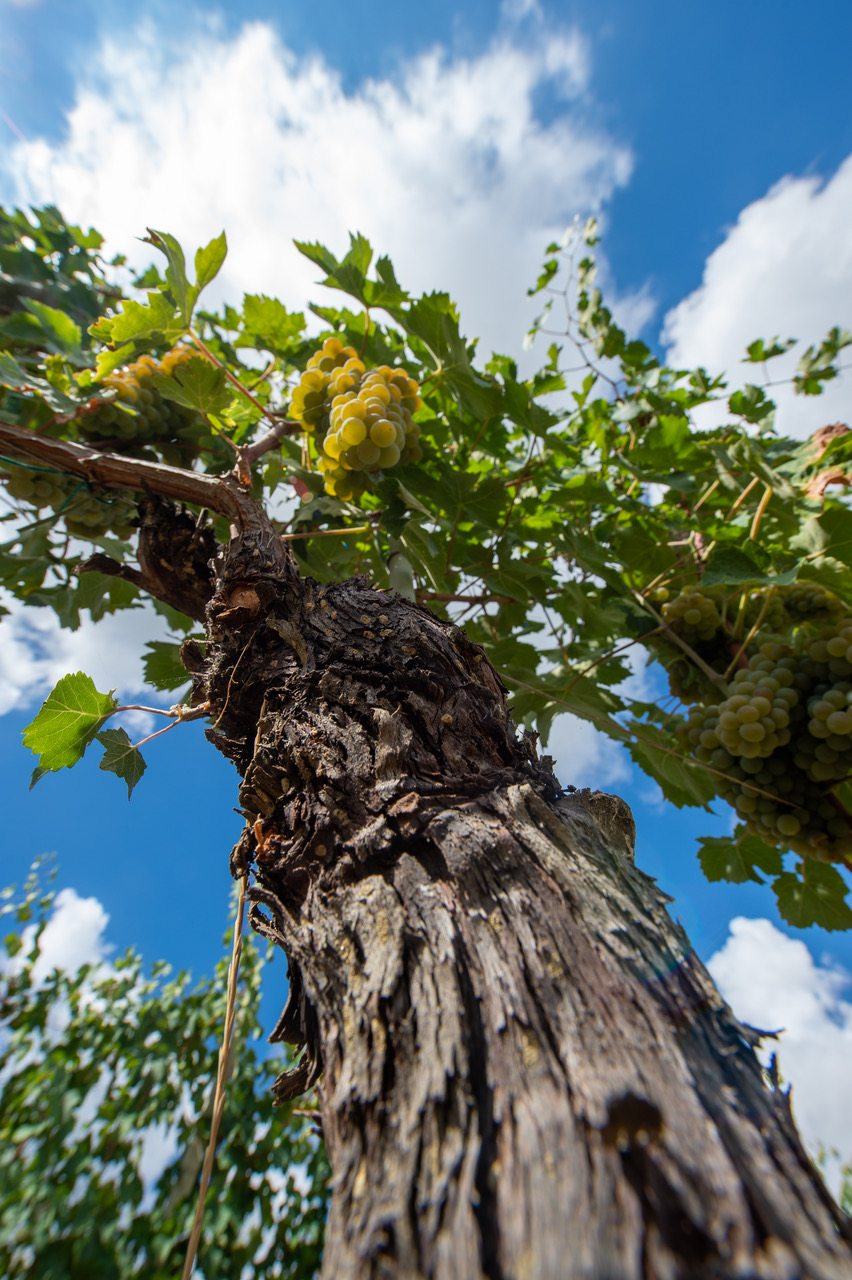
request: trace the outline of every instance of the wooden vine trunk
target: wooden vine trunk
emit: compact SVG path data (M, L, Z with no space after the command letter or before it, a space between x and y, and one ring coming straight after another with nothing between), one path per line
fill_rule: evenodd
M197 701L209 701L216 723L209 736L240 770L247 831L231 855L234 873L254 870L252 923L286 950L290 968L290 996L274 1037L305 1047L299 1066L275 1086L282 1101L319 1080L323 1125L334 1175L323 1275L328 1280L537 1280L753 1277L852 1277L849 1224L826 1191L801 1146L784 1092L766 1080L753 1050L758 1035L734 1019L652 881L633 866L630 810L616 798L563 790L507 714L503 685L483 653L456 627L360 578L324 587L300 578L279 541L261 530L238 538L223 557L207 615L208 647L186 646Z

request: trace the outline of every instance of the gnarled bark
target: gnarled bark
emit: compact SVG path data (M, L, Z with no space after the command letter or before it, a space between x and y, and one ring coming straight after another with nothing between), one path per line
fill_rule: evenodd
M753 1051L757 1035L736 1020L665 907L664 895L632 864L632 821L622 801L562 789L508 716L502 684L482 652L458 628L362 579L324 587L301 579L273 539L248 535L231 545L208 611L209 648L194 694L216 708L211 737L243 775L240 799L250 823L232 858L234 873L253 869L254 926L283 945L290 960L290 996L274 1037L306 1046L299 1067L276 1086L282 1099L318 1079L334 1182L323 1275L336 1280L431 1277L439 1280L569 1280L573 1277L852 1277L848 1222L829 1197L797 1139L786 1096L768 1083Z

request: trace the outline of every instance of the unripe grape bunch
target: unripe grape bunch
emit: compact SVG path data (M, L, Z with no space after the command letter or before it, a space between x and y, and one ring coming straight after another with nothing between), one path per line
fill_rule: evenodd
M78 477L15 465L5 476L6 487L10 495L38 511L49 508L63 517L67 533L84 538L96 538L107 533L113 533L122 538L129 538L133 531L132 523L137 514L135 505L122 495L103 491L93 491Z
M196 412L163 397L153 383L154 374L171 376L175 369L198 355L193 348L184 345L173 348L159 360L147 354L124 368L108 375L104 380L104 387L115 392L114 398L81 415L77 420L81 437L93 441L108 440L117 451L183 440L192 445L197 443L200 430L204 428L203 420Z
M323 474L326 493L348 501L360 495L386 471L401 463L421 461L420 426L411 419L421 404L418 383L403 370L384 366L370 372L352 347L344 347L337 337L329 337L311 357L293 394L290 411L312 437L318 454L318 468Z

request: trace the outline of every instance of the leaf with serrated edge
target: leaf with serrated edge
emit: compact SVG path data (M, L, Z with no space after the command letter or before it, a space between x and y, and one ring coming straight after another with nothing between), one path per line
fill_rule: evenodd
M756 868L768 875L779 875L783 868L782 856L778 850L766 845L756 837L737 838L737 832L734 837L706 837L699 840L699 859L703 872L709 881L725 880L732 883L743 883L750 880L759 883L766 883Z
M193 357L185 364L177 367L172 375L155 374L152 380L154 387L166 398L206 415L217 413L228 405L232 394L226 381L224 371L202 357Z
M46 772L73 766L82 756L104 722L119 705L111 693L105 694L98 691L90 677L81 672L63 676L51 692L32 723L23 732L24 745L39 756L39 768Z
M227 252L227 243L225 231L209 242L206 246L199 248L195 256L196 286L199 292L209 284L216 276L220 270L225 260Z
M146 768L146 764L137 747L133 746L128 735L123 728L105 730L97 735L97 741L106 749L98 767L104 771L113 772L127 783L129 799L135 786L141 778Z
M778 901L779 912L786 922L797 928L806 928L816 924L829 931L849 929L852 925L852 911L845 899L849 888L836 869L829 865L808 859L804 862L800 875L790 872L784 872L776 878L773 885Z

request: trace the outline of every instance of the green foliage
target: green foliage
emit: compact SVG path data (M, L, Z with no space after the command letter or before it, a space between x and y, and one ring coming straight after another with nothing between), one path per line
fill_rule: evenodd
M126 363L162 359L163 349L192 333L207 354L156 380L153 389L171 408L196 415L195 425L160 430L108 442L111 450L218 474L233 466L233 450L258 439L272 422L296 418L313 430L288 436L254 467L253 491L279 510L305 572L324 582L363 572L453 618L487 649L511 692L516 719L546 736L557 713L572 711L623 744L673 804L702 806L743 795L739 766L714 765L677 736L688 705L709 710L733 694L727 685L770 637L800 656L834 615L764 602L809 585L833 593L845 618L852 604L852 511L828 486L852 475L852 436L835 428L810 442L785 439L774 430L774 406L762 378L731 394L716 373L666 368L649 348L619 329L597 286L592 221L561 246L550 244L535 288L544 306L528 338L547 337L546 359L526 378L506 355L481 363L447 293L409 294L363 236L354 234L342 259L321 244L298 244L345 305L312 307L324 328L308 342L304 318L266 296L248 295L241 306L193 314L198 292L224 260L223 237L200 252L192 285L179 244L165 232L151 232L151 243L165 255L165 278L152 268L137 283L148 295L118 299L92 240L65 229L88 273L88 325L67 309L81 336L19 302L0 338L0 420L76 441L114 405L108 379L128 378ZM846 828L852 820L837 777L812 783L801 804L833 808L831 843L794 849L783 828L748 821L732 837L705 844L701 861L710 876L731 879L766 877L787 917L841 928L846 920ZM334 406L313 383L318 348L353 349L368 372L385 367L419 385L421 402L410 410L414 449L363 483L325 483L320 466ZM77 618L82 605L79 560L56 514L32 520L21 498L22 524L0 550L0 582L20 600L53 606L62 620ZM52 229L33 252L16 215L2 225L6 251L45 281L44 305L63 311L52 239L61 233L53 214L42 213ZM802 354L790 384L799 394L816 395L836 375L850 336L837 328ZM665 668L671 700L637 701L624 687L631 647L659 684ZM700 592L719 594L703 625L679 630L660 610ZM745 360L760 367L792 351L795 342L774 338L750 343ZM158 688L181 676L163 652L150 651L147 670ZM697 431L693 411L715 401L719 426ZM132 531L111 554L125 562L134 554ZM258 376L258 351L270 360ZM110 598L108 608L137 604ZM345 529L341 536L302 537Z
M105 721L117 709L118 703L111 693L103 694L97 691L91 678L79 672L61 678L44 703L33 721L24 731L24 745L39 757L38 766L42 772L57 771L64 767L71 767L79 761Z
M193 985L187 972L172 977L166 964L156 964L148 978L131 952L111 963L78 971L45 973L39 963L39 943L54 903L54 892L34 873L19 896L7 889L2 912L14 921L0 966L0 1032L5 1050L0 1086L0 1275L14 1280L173 1280L182 1270L209 1130L224 1007L227 958L221 960L212 979ZM257 1017L263 961L255 940L244 938L233 1054L224 1115L199 1252L199 1269L218 1280L311 1280L320 1264L329 1172L322 1146L308 1120L271 1105L270 1082L289 1063L263 1056L259 1049L261 1030ZM152 1187L141 1176L145 1139L162 1142L171 1134L176 1152Z
M99 765L100 769L115 774L127 783L129 799L135 786L145 771L146 765L137 747L132 744L126 732L123 728L105 730L97 735L97 741L106 748Z

